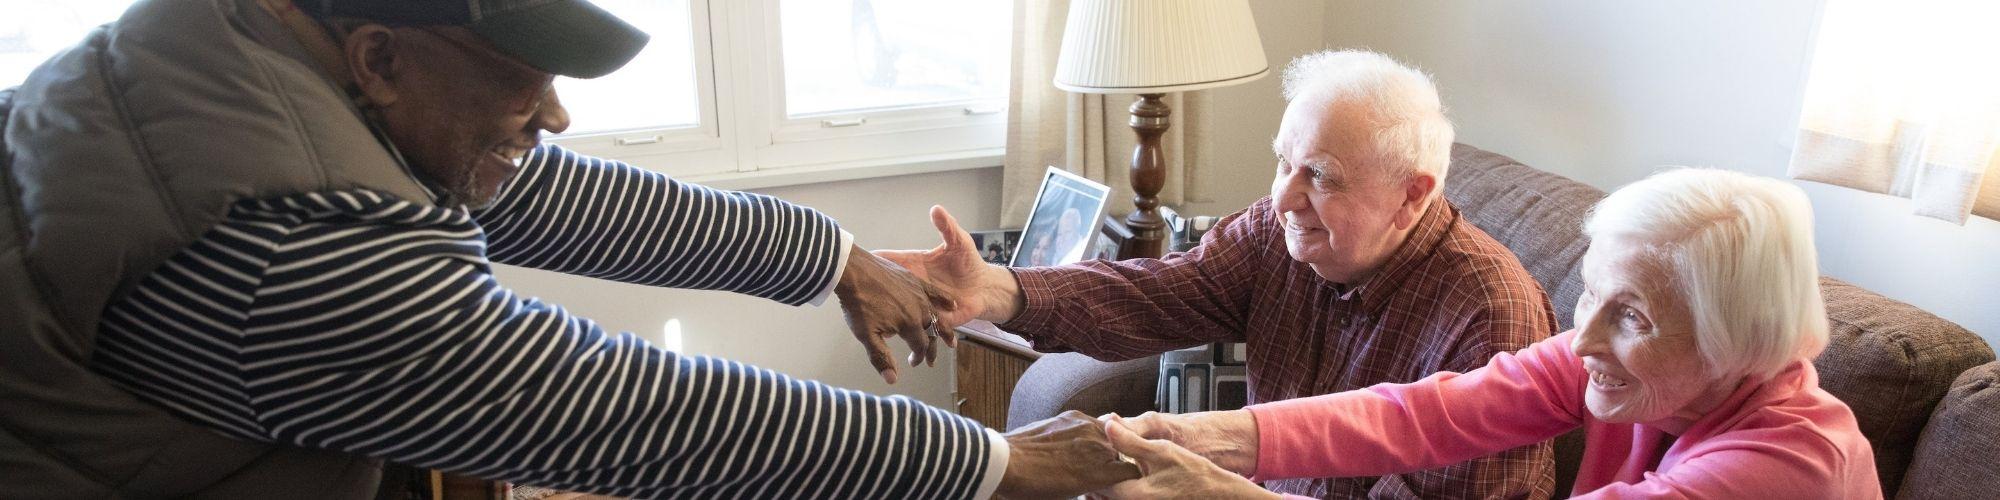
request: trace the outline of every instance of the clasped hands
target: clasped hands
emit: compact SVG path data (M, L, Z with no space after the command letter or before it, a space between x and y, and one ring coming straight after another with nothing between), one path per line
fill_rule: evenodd
M885 339L900 337L910 348L908 363L912 367L924 364L934 365L940 351L938 342L956 348L957 337L952 324L940 324L938 315L956 308L953 300L898 265L855 246L850 249L846 266L834 288L850 330L866 350L869 361L887 383L894 384L898 379L898 370Z
M995 498L1066 498L1086 493L1093 498L1274 498L1278 497L1244 478L1256 468L1256 430L1253 417L1245 410L1184 414L1149 413L1129 419L1110 414L1093 420L1074 410L1023 428L1006 435L1012 449L1007 470Z
M867 350L869 361L888 383L896 383L898 370L885 339L901 337L910 348L909 365L934 364L940 352L939 343L955 348L958 342L954 327L978 318L998 322L1012 317L1019 306L1018 286L1007 269L986 264L980 257L969 236L942 207L932 207L931 216L945 243L928 251L881 250L870 253L858 247L850 249L846 266L835 289L850 329Z

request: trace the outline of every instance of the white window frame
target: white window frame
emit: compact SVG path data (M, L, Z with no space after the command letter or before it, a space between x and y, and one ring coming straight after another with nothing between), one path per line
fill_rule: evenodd
M612 131L550 138L550 142L590 155L614 159L687 180L738 189L992 166L998 165L1003 152L1007 119L1004 99L898 109L880 109L787 118L785 114L783 47L780 37L779 0L689 0L693 54L700 105L699 126Z

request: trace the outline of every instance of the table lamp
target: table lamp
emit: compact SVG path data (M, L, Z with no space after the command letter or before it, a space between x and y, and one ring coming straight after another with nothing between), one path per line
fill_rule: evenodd
M1247 0L1073 0L1070 5L1053 85L1068 92L1139 95L1130 108L1130 125L1138 136L1129 171L1136 210L1125 219L1134 236L1120 250L1120 258L1158 257L1164 254L1164 221L1159 213L1157 194L1165 184L1165 168L1160 145L1160 135L1169 129L1170 108L1160 99L1165 93L1221 87L1252 81L1268 73L1268 66Z

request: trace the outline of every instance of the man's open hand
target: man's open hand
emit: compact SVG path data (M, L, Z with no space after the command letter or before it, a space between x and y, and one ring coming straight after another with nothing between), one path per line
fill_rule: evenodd
M875 254L901 266L938 289L942 293L953 300L957 307L942 313L938 319L942 326L956 326L975 319L986 319L997 323L1010 319L1020 306L1020 292L1011 272L1002 267L989 265L981 257L970 236L942 206L932 206L929 214L942 239L941 245L929 250L877 250Z
M994 496L1010 500L1052 498L1069 498L1141 476L1137 466L1120 458L1107 437L1104 423L1075 411L1068 411L1056 417L1034 423L1006 434L1010 450L1007 468Z
M939 351L938 341L941 337L947 345L956 346L956 333L949 327L938 323L938 314L948 314L954 307L953 300L902 268L857 246L849 252L849 259L835 290L850 330L866 349L869 361L887 383L895 384L898 372L885 339L899 336L911 347L909 362L912 367L922 363L934 364Z

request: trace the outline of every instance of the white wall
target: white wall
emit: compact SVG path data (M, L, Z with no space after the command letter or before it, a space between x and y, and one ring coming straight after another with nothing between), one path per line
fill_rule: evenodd
M1433 72L1458 129L1460 141L1514 157L1524 163L1609 189L1643 177L1663 165L1712 166L1783 178L1820 4L1817 0L1758 1L1703 0L1675 2L1511 1L1465 2L1435 0L1388 2L1338 0L1323 5L1325 44L1334 47L1367 47ZM1969 328L2000 346L2000 307L1991 306L2000 292L2000 222L1981 218L1962 226L1910 215L1905 200L1799 181L1815 204L1822 272L1926 309Z
M903 368L898 385L886 385L868 363L862 349L846 328L836 299L820 307L791 307L764 300L719 292L671 290L623 284L500 265L497 274L503 283L524 294L542 298L602 324L607 330L635 332L657 343L666 319L679 317L683 324L683 352L724 357L792 375L877 394L904 394L938 407L951 408L950 388L951 356L940 357L936 367ZM939 241L926 213L932 204L942 204L969 227L988 227L998 223L999 168L976 169L767 189L757 191L821 210L840 221L864 248L929 248ZM899 360L906 351L897 340L893 345Z

